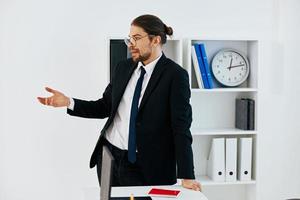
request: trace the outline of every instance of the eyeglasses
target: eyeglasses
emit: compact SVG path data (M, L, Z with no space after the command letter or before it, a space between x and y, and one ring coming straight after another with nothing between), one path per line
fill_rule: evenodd
M152 37L153 36L155 35L148 35L147 33L147 35L140 37L130 37L130 36L125 38L124 40L125 44L129 47L132 46L136 46L138 40L139 40L148 36Z

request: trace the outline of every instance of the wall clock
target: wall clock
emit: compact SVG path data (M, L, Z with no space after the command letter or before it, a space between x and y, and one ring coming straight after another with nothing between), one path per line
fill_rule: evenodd
M237 50L231 49L223 49L219 51L218 51L216 55L213 57L211 67L212 65L212 70L213 74L217 81L221 83L222 85L232 87L237 86L241 84L248 78L250 69L249 63L247 57L241 52Z

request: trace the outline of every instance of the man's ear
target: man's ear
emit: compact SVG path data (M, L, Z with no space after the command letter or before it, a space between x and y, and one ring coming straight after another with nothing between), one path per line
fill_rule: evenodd
M160 45L161 41L161 37L159 36L155 36L153 40L153 44L156 46Z

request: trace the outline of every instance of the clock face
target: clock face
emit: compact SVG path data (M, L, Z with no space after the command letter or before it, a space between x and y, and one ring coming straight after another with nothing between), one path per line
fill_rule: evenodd
M214 56L214 57L212 61L212 71L216 79L222 84L226 86L237 86L244 82L247 78L249 74L249 64L247 58L243 55L235 50L229 49L225 49L220 51Z

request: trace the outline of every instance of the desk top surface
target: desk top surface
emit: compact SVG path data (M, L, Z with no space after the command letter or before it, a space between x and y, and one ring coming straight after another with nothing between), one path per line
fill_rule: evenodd
M171 199L178 200L207 200L207 199L202 192L186 189L179 185L174 185L170 186L149 186L127 187L112 187L111 196L114 197L124 197L128 196L129 197L131 193L135 196L149 196L147 195L151 188L158 188L176 190L180 190L180 194L177 198L163 197L150 197L154 200L173 200ZM99 200L100 198L100 188L94 187L90 187L88 188L84 188L84 200Z
M112 187L111 196L114 197L124 197L128 196L129 197L131 193L135 196L149 196L147 195L151 188L157 188L168 189L179 190L181 191L180 195L176 198L164 197L150 197L154 200L203 200L207 200L207 199L202 192L186 189L179 185L174 185L170 186L147 186L127 187ZM84 188L84 200L99 200L100 196L100 189L99 187L95 187L89 188L91 187L87 188Z
M153 186L125 187L113 187L112 189L111 196L113 197L130 196L131 193L135 196L149 196L147 195L151 188L155 187L156 188L170 189L179 190L181 191L180 195L176 198L160 197L152 197L153 200L170 200L174 199L179 200L207 200L203 193L199 192L200 191L195 191L183 188L184 187L177 185L173 185L175 186Z

